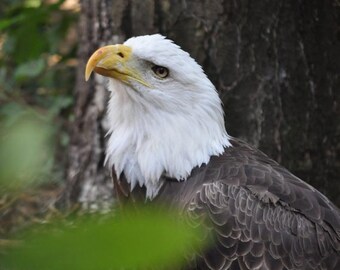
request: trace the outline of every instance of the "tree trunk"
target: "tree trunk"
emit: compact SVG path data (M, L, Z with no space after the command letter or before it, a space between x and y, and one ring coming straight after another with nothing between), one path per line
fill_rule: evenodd
M104 167L105 134L107 129L105 121L105 110L108 97L105 87L105 79L99 76L92 77L89 83L84 82L84 66L90 54L101 45L119 43L132 36L159 32L171 38L200 63L217 88L224 103L227 130L231 135L242 138L259 148L300 177L314 186L340 205L340 187L338 183L340 172L340 113L339 109L340 91L340 2L336 0L267 0L259 1L241 0L237 1L229 0L182 1L168 0L128 0L83 0L79 31L79 66L76 91L75 117L69 154L69 165L64 200L69 203L81 202L84 207L97 208L110 204L112 200L112 186L109 174L109 169Z

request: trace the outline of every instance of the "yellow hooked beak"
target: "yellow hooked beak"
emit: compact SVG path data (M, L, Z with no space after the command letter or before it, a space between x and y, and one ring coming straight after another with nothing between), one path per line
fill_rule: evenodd
M111 45L100 48L92 54L90 58L87 63L85 73L85 80L88 80L93 71L103 76L114 78L128 84L132 81L136 81L150 88L149 84L144 81L138 72L138 71L133 68L135 61L133 61L132 50L129 46L118 44L116 45Z

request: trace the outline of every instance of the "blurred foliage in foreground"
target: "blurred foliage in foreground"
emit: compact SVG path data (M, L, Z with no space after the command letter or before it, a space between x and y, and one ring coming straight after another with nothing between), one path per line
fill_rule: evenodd
M24 242L8 251L1 259L6 268L15 270L34 269L62 270L67 269L79 270L154 269L178 269L185 259L193 254L203 243L199 240L203 230L199 228L193 229L179 215L174 212L161 211L160 209L147 208L124 210L124 213L117 212L112 216L91 216L79 218L62 225L51 225L43 229L33 230L23 236Z
M13 270L41 269L60 270L68 269L77 270L154 269L177 269L189 257L202 248L202 236L209 236L202 228L189 226L185 218L174 211L170 212L162 208L138 207L134 206L112 212L105 215L73 214L60 213L52 219L47 219L18 232L11 237L12 244L4 248L0 246L0 269ZM1 126L0 139L0 196L9 191L16 193L40 183L40 176L51 152L50 135L51 128L39 115L26 112L20 117Z
M72 92L75 79L75 59L77 38L75 24L78 10L65 7L67 1L63 0L56 1L48 0L1 0L0 5L0 122L7 122L20 117L28 111L35 111L43 115L45 121L54 123L53 131L57 133L56 141L50 141L51 144L56 144L60 147L66 147L68 142L68 133L62 129L72 116L70 109L73 101ZM55 161L50 159L50 163Z
M35 269L47 269L54 270L71 269L75 270L100 269L164 269L176 269L189 256L200 247L202 238L205 234L202 229L189 226L184 217L173 211L169 212L161 208L132 208L127 208L122 212L118 211L105 215L84 215L80 216L55 218L21 231L15 235L15 239L20 240L18 244L2 251L0 258L0 269L18 270ZM36 115L27 113L7 126L1 126L0 145L0 194L9 190L15 192L37 184L42 167L46 166L46 157L50 152L50 127Z
M36 115L26 112L16 119L10 118L12 121L3 121L0 125L0 193L17 192L28 187L35 185L46 179L46 176L50 171L52 164L48 162L54 159L51 158L52 153L51 134L52 128L45 122Z

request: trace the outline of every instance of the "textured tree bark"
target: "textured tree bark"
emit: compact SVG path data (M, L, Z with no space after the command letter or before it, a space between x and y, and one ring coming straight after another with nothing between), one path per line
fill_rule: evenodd
M82 202L84 207L96 207L112 201L112 186L108 172L104 165L105 134L107 126L105 122L105 108L108 97L102 77L91 78L90 83L84 83L84 65L90 54L100 45L121 42L131 36L160 32L172 39L195 58L202 66L217 88L224 103L227 129L231 135L242 138L259 148L303 179L310 183L340 205L340 178L340 106L340 2L336 0L265 0L261 1L239 0L207 0L203 1L147 0L143 1L133 0L83 0L80 23L79 68L76 89L75 117L69 154L69 167L64 199L68 202Z

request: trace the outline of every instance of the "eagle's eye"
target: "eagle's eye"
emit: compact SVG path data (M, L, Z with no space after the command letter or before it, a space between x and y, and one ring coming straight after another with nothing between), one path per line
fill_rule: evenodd
M166 78L169 74L169 70L167 68L160 66L156 65L152 67L153 72L159 77L162 78Z

